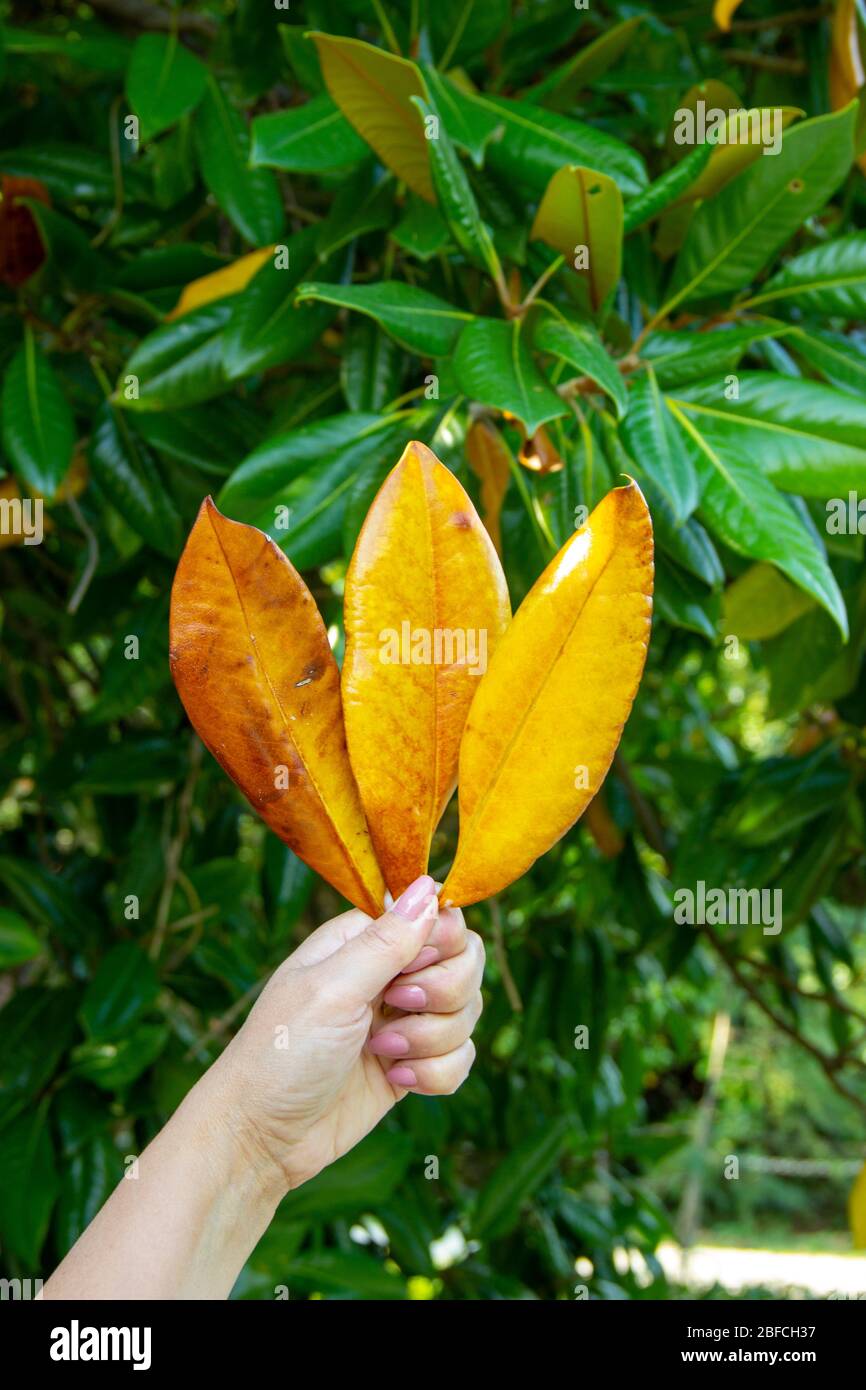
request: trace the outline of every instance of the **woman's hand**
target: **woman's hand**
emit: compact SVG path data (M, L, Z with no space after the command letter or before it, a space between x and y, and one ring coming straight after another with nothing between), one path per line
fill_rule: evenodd
M241 1030L204 1080L224 1097L215 1103L254 1154L273 1164L276 1182L294 1188L354 1146L410 1090L427 1095L453 1093L466 1078L476 1052L469 1036L480 1014L484 950L478 934L468 931L459 909L438 910L436 884L426 875L411 885L387 914L375 920L354 909L322 925L277 969Z
M274 974L236 1037L138 1159L43 1289L46 1299L225 1299L283 1195L353 1147L409 1089L427 1095L452 1093L466 1077L475 1053L469 1036L480 1012L483 950L479 936L467 930L460 911L438 911L434 881L425 875L410 886L390 911L377 920L352 910L318 928Z

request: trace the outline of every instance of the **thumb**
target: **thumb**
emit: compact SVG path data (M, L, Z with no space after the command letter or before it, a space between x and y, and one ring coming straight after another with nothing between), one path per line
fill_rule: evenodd
M414 959L431 934L438 915L438 889L430 875L422 875L411 884L384 915L370 922L364 930L347 942L327 960L327 967L332 979L336 976L345 992L359 1003L370 1003L385 989L394 976Z

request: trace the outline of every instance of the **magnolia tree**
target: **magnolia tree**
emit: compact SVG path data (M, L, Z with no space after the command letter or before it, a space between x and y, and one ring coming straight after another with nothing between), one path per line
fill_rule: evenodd
M64 1254L143 1147L233 1033L271 971L306 933L348 900L371 912L428 869L489 945L478 1060L462 1091L446 1100L409 1096L369 1139L285 1200L237 1284L237 1296L614 1298L675 1295L654 1252L673 1231L690 1240L702 1209L725 1215L761 1207L758 1160L821 1158L820 1130L856 1171L866 1111L863 990L866 442L866 248L859 8L850 0L788 16L729 3L693 8L442 0L155 7L97 0L39 17L25 4L7 14L0 164L2 732L0 1238L8 1278L38 1280ZM791 1093L815 1121L807 1135L752 1081L740 1130L724 1109L726 1055L790 1059ZM843 1226L848 1177L820 1194L826 1222ZM862 1183L850 1203L856 1237L865 1241Z

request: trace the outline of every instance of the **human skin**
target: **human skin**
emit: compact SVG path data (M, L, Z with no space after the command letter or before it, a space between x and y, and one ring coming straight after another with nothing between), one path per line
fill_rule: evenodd
M117 1188L41 1291L44 1299L226 1299L245 1261L270 1222L281 1198L352 1148L407 1094L452 1094L466 1078L475 1054L470 1035L480 1013L484 953L480 937L467 929L459 909L439 909L434 881L425 875L409 887L390 911L376 920L354 909L322 925L275 971L236 1037L193 1089Z

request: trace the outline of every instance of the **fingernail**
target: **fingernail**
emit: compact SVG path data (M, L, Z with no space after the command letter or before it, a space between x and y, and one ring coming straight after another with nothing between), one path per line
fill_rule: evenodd
M432 946L425 946L414 959L411 963L404 968L400 973L412 973L425 967L435 962L439 959L439 952L437 948Z
M417 920L421 915L431 895L435 890L434 881L430 876L425 874L416 879L400 896L394 904L393 911L409 921Z
M404 1036L395 1032L382 1031L371 1038L367 1048L370 1052L380 1056L389 1057L397 1057L404 1056L410 1051L410 1044Z
M394 1007L406 1010L416 1010L423 1009L428 1001L425 991L418 986L398 985L390 988L384 995L384 1001Z
M404 1065L390 1068L386 1074L386 1078L394 1085L400 1086L406 1088L411 1088L417 1084L417 1079L413 1069Z

